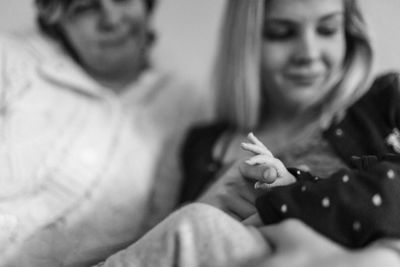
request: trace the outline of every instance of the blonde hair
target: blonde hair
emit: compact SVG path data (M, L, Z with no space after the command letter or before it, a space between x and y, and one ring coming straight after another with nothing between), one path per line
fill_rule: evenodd
M264 17L264 11L267 0L229 0L223 24L219 50L215 67L214 83L216 92L216 100L217 116L222 120L239 129L246 130L254 130L260 123L262 99L260 77L261 59L262 32ZM373 53L365 21L355 0L343 0L345 4L345 32L347 49L342 73L339 80L321 106L317 119L321 127L327 127L335 118L339 118L347 108L364 94L368 89L371 81L371 77Z

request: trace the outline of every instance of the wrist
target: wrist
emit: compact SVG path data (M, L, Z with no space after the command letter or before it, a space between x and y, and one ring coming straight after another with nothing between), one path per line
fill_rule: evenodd
M390 266L400 266L400 240L392 239L381 239L383 240L379 240L372 245L370 249L373 249L377 255L381 260L381 266L389 267Z

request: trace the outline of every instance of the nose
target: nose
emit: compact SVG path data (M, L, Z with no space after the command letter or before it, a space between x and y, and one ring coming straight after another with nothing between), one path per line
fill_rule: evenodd
M122 21L123 15L123 10L119 5L115 4L113 0L100 0L101 4L101 16L100 25L102 29L107 30L113 29L115 27Z
M296 44L296 48L293 56L294 60L297 64L309 64L318 59L321 53L319 45L317 36L313 31L309 30L302 32L302 34L298 37L298 41Z

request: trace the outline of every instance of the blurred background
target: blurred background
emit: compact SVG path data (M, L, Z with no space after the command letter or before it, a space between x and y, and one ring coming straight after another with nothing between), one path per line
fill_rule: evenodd
M160 33L155 50L154 58L160 65L182 76L201 87L208 87L216 44L224 6L226 0L159 0L159 5L155 15L154 22L156 30ZM377 50L377 72L396 69L400 71L400 0L360 0L367 19L371 27L374 43ZM0 4L0 31L16 31L32 26L35 19L32 10L32 0L18 0L6 1L2 0Z

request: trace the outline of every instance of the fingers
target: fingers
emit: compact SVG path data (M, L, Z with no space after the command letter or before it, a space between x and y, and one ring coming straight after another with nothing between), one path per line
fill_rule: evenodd
M256 155L260 154L262 155L266 155L272 157L272 153L267 149L265 147L261 147L257 145L249 143L244 142L242 143L241 144L241 148L246 151L250 152Z
M263 182L270 183L274 182L277 178L278 177L278 173L276 169L273 164L254 165L254 166L249 164L243 161L239 167L239 170L242 176L246 179L254 182L259 181Z
M271 157L273 157L273 155L269 149L258 139L255 137L253 133L249 133L247 137L250 142L251 143L243 142L241 145L242 148L247 151L251 152L255 154L262 154L267 155Z
M273 186L274 188L273 184L264 182L257 181L254 185L254 187L257 191L259 189L264 190L268 190L272 188Z
M245 142L241 144L241 148L252 153L256 155L246 161L246 163L253 166L258 165L264 165L269 167L263 170L259 168L254 170L255 176L250 174L248 177L257 180L265 182L273 182L279 175L279 168L284 167L279 160L276 159L273 155L261 141L255 137L253 133L248 133L248 139L250 143ZM258 172L262 170L261 174Z
M261 176L256 176L260 179L256 179L267 182L269 181L272 182L283 173L286 171L286 168L280 160L276 158L263 155L256 155L245 161L245 163L249 165L254 167L259 166L264 166L264 171L263 171ZM272 173L272 169L276 171Z
M279 179L276 179L273 183L269 184L271 188L272 187L275 187L284 186L292 184L296 182L296 178L288 172L283 175L284 176L279 177Z
M253 133L249 133L248 135L248 139L254 144L258 146L263 147L267 150L268 150L262 142L257 138L255 136Z
M265 224L262 221L262 220L258 213L254 213L254 214L250 216L241 222L245 225L249 225L253 226L260 227Z
M275 168L278 169L282 168L283 164L280 160L274 157L270 157L265 155L257 155L253 156L247 160L246 161L247 164L251 165L255 165L259 164L263 165L267 165Z

